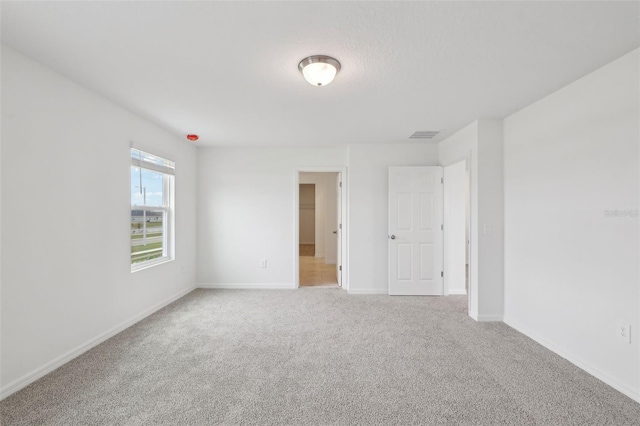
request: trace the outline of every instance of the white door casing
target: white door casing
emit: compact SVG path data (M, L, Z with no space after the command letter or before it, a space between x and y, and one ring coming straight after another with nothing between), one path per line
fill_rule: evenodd
M336 237L337 249L336 276L338 285L342 288L342 248L341 244L342 238L342 196L341 191L342 173L338 173L336 177L336 205L337 207L336 212L337 216L336 227L337 239Z
M389 295L443 295L443 280L442 275L443 267L443 203L442 166L420 166L416 167L389 167L389 174Z
M443 175L444 179L443 190L444 253L443 260L444 282L444 295L456 295L466 294L465 282L466 278L466 258L467 242L466 232L467 194L466 185L467 181L466 164L465 160L443 167Z
M294 281L292 287L299 288L299 275L300 271L299 256L299 193L300 173L306 172L317 173L338 173L342 184L340 194L340 217L339 222L342 226L339 234L340 252L337 256L337 264L342 266L340 278L341 278L340 284L343 289L348 290L349 284L348 237L347 239L349 218L348 217L348 177L347 168L343 166L325 166L320 167L301 167L293 169L293 214L294 218L293 225L293 273Z

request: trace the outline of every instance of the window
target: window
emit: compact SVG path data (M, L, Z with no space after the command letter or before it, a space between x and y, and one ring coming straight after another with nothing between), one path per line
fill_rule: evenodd
M173 259L174 176L175 172L175 162L135 149L131 149L131 217L130 228L131 268L132 272L154 264Z

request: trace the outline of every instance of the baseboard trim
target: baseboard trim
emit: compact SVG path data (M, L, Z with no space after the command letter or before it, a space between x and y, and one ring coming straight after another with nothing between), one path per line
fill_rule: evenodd
M383 290L379 289L349 289L347 290L348 294L359 295L388 295L388 290L386 289Z
M614 378L595 367L589 363L557 346L521 324L507 316L504 319L505 324L535 341L578 367L611 387L627 396L633 400L640 403L640 390L635 390L619 382Z
M173 302L181 298L195 289L194 285L147 309L110 329L104 332L47 363L26 374L10 383L0 389L0 401L15 393L77 357L140 321Z
M276 283L200 283L195 287L205 289L295 289L295 285L291 283L282 284Z
M313 257L318 258L323 258L325 257L323 253L318 253Z
M482 314L478 314L476 320L476 321L481 322L503 322L503 315Z
M466 290L453 290L449 289L449 295L467 295L467 294Z

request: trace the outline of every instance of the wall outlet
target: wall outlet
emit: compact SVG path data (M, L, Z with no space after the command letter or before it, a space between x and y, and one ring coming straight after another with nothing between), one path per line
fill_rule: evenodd
M623 321L618 321L616 325L616 336L620 338L623 341L627 343L631 343L630 334L630 329L631 325L630 324Z
M267 259L262 259L260 263L260 268L267 268Z

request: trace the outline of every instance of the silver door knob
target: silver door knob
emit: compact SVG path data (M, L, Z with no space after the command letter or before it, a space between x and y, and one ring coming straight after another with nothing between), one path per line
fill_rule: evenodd
M395 235L391 235L390 238L391 239L396 239L396 236Z

